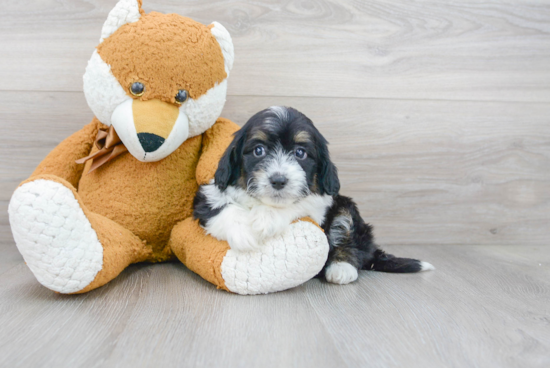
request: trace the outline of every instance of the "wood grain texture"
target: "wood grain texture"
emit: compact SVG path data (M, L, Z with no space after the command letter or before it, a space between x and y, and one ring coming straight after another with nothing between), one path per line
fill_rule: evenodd
M547 367L550 363L550 327L548 319L550 300L550 247L512 246L391 246L386 249L399 255L420 257L435 264L438 270L428 273L404 275L362 272L357 282L346 286L331 285L315 279L293 290L264 296L244 297L220 291L177 263L169 264L132 266L109 285L84 295L66 296L56 294L40 286L25 265L21 264L0 276L0 367L152 367L298 367L302 368L347 367Z
M414 99L490 100L550 102L550 4L545 1L472 1L460 2L388 0L365 1L353 0L218 1L146 0L144 6L147 11L173 12L188 16L206 24L216 20L225 25L231 33L235 44L236 60L229 91L231 95L358 97ZM85 65L98 41L102 24L116 0L34 0L2 3L3 17L0 28L0 90L81 91Z
M549 214L550 202L550 105L537 103L504 103L494 102L379 100L283 97L253 97L231 96L222 115L242 125L255 112L275 104L294 106L312 118L323 134L329 139L331 154L338 168L342 183L342 193L353 197L358 203L363 216L375 226L375 232L381 244L446 244L547 245L550 238ZM63 139L90 121L92 116L81 93L0 92L0 120L7 123L0 126L0 206L5 209L12 192L34 169L41 159ZM11 235L5 226L0 240L11 243ZM0 224L8 225L6 211L0 211ZM23 102L28 98L34 102L31 106Z

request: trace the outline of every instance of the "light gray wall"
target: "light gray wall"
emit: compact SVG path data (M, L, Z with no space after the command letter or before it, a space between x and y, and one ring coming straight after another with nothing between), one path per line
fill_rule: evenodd
M271 105L282 104L295 107L311 117L331 143L331 153L340 170L343 194L355 197L366 220L374 224L380 244L482 244L547 245L550 235L550 3L541 1L454 2L438 1L216 1L144 0L145 11L178 12L205 23L218 20L233 34L236 56L224 115L242 125L252 113ZM13 248L5 210L12 191L57 143L93 118L81 93L84 67L99 39L101 26L115 0L35 0L21 2L1 1L0 40L0 241Z

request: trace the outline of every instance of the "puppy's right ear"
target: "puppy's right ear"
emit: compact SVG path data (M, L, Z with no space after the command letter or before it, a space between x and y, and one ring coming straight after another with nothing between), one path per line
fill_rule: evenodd
M328 142L323 138L321 142L319 142L319 152L320 164L318 172L318 183L320 190L321 194L325 194L333 196L338 195L340 188L340 184L339 180L336 166L331 161L328 149Z
M244 140L245 135L242 129L237 131L233 140L220 160L214 177L216 186L223 192L228 187L236 184L241 171Z

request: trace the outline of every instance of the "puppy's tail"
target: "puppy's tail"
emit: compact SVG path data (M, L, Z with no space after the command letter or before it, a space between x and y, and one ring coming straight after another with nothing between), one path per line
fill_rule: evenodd
M424 271L435 270L434 266L427 262L420 261L415 259L405 258L399 258L385 252L378 248L373 255L373 258L364 265L362 269L393 273L412 273Z

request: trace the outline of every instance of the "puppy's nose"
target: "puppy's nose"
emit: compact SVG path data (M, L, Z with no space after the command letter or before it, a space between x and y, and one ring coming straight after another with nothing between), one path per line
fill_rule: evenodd
M278 174L276 174L270 177L270 182L273 188L279 190L283 188L285 188L284 187L288 181L286 177L282 175Z
M157 151L156 150L164 143L165 139L157 135L149 133L138 133L138 138L142 147L146 153Z

